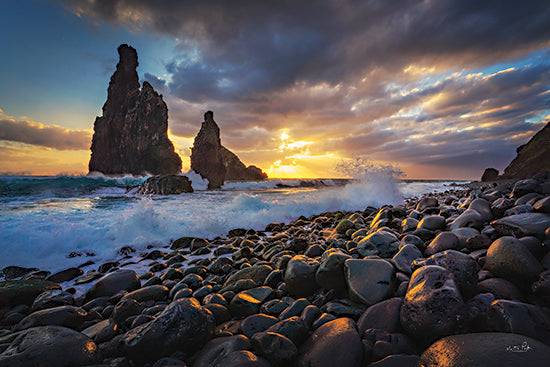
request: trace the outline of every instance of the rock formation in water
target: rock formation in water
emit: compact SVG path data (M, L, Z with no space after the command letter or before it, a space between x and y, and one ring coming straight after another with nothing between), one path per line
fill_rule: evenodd
M209 189L213 189L221 187L225 180L248 181L258 181L263 180L268 177L262 170L254 166L245 166L236 155L227 149L221 144L219 127L214 120L212 111L207 111L204 116L204 121L199 132L195 138L193 146L191 150L191 169L200 174L204 179L208 179L209 183Z
M191 193L194 191L190 181L186 176L176 175L159 175L150 177L142 184L128 189L127 192L134 192L143 195L171 195L185 193Z
M530 139L528 143L516 148L517 154L516 158L505 168L502 178L526 178L545 171L550 171L550 121Z
M136 69L138 65L137 53L135 49L123 43L118 49L120 58L115 71L110 80L107 100L103 107L103 116L95 118L94 131L91 148L92 153L89 165L90 172L95 171L110 175L115 174L131 174L135 175L154 174L178 174L181 170L182 162L167 134L168 124L168 112L167 107L161 96L153 88L148 82L144 82L141 91Z

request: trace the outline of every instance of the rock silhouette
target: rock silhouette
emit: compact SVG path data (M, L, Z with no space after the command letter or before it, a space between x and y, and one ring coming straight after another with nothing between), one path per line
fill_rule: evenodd
M213 189L221 187L225 180L248 181L259 181L268 177L258 168L254 166L245 166L236 155L223 146L220 139L220 130L213 118L213 111L207 111L204 116L204 121L199 132L195 138L193 146L191 150L191 169L200 174L204 179L208 179L209 183L208 188Z
M121 44L118 48L120 58L115 71L110 80L107 100L103 107L103 116L95 118L94 131L91 148L92 153L89 165L90 172L95 171L110 175L117 174L131 174L135 175L156 174L178 174L181 170L182 162L167 134L168 124L168 112L167 107L161 96L153 88L148 82L144 82L141 91L137 72L138 60L136 49L125 44Z
M504 169L503 178L526 178L545 171L550 171L550 121L530 139L529 142L517 148L517 157Z

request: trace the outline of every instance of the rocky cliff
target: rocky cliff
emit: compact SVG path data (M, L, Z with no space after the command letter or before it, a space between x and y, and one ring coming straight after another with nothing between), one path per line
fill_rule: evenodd
M144 82L141 91L137 72L138 60L136 49L124 44L117 49L120 58L115 71L110 80L107 100L103 107L103 116L95 118L94 131L91 148L92 152L88 170L101 172L105 174L131 174L135 175L154 174L178 174L181 170L182 162L167 134L168 122L168 112L167 107L161 96L153 88L149 83Z
M204 121L199 132L195 138L193 146L191 150L191 169L200 174L204 179L208 179L209 183L209 189L213 189L221 187L225 180L248 181L258 181L267 178L267 175L258 168L254 166L250 166L246 167L235 154L230 151L221 144L219 127L214 120L212 111L207 111L204 116Z
M538 173L546 171L550 171L550 122L549 122L529 140L529 142L517 148L517 156L505 169L502 178L525 178L530 177Z

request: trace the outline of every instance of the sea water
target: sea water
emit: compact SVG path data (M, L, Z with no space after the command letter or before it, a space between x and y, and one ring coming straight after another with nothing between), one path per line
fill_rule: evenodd
M310 180L305 183L314 187L304 187L304 180L268 180L256 183L228 182L219 190L206 191L206 182L191 171L190 176L195 193L165 196L140 196L127 191L128 187L142 183L146 179L131 177L112 178L101 176L60 176L28 177L0 176L0 269L10 265L33 267L53 272L79 265L90 260L96 264L120 258L120 249L129 246L138 253L148 248L166 246L173 240L186 235L212 239L218 236L225 236L230 229L239 228L262 230L271 222L287 223L300 217L331 211L342 210L348 211L361 210L368 206L399 205L408 197L419 196L425 193L448 190L450 182L405 182L395 179L391 173L377 172L366 174L345 184L340 180Z

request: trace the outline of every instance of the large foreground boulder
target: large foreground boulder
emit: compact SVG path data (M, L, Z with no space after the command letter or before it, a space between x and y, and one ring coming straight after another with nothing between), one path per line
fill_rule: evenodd
M300 349L300 354L294 366L323 367L336 366L357 367L361 366L363 355L363 346L354 321L348 318L339 318L325 324L318 328L302 346Z
M20 367L24 366L43 367L64 367L83 366L95 364L101 362L101 356L97 346L93 341L83 334L73 330L64 327L54 326L43 326L29 329L0 339L0 345L5 342L9 343L8 347L0 354L0 366L7 367ZM12 340L5 340L8 338Z
M211 312L206 309L194 298L185 298L172 301L154 320L130 330L124 335L124 343L131 358L140 361L151 361L178 351L189 353L196 351L211 339L215 328L215 321Z
M427 265L415 271L412 275L406 295L400 311L401 324L407 333L422 343L427 344L439 338L459 332L461 321L465 319L465 305L452 272L442 267L435 265Z
M514 367L519 366L542 367L547 366L550 359L550 347L536 340L521 335L506 333L475 333L450 336L437 341L428 348L421 356L417 365L424 367L442 367L446 366L453 367Z

